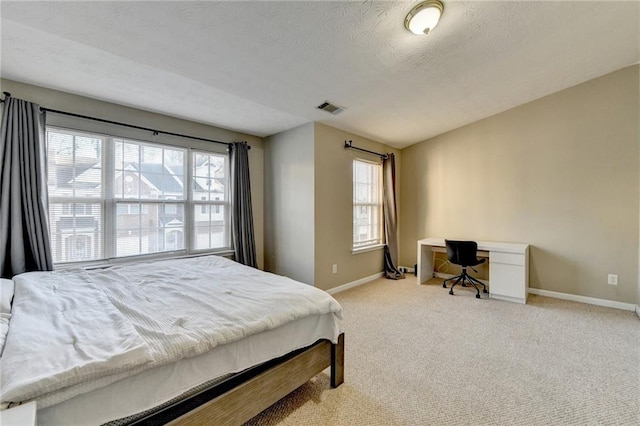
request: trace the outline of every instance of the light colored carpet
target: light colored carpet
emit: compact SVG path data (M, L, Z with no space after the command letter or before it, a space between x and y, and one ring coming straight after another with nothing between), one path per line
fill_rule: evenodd
M477 300L473 291L461 288L452 297L441 287L440 280L432 280L429 285L418 286L414 276L400 281L381 279L335 295L345 311L345 383L337 389L330 389L328 375L323 373L250 421L252 425L640 425L640 321L635 313L531 295L527 305L487 299Z

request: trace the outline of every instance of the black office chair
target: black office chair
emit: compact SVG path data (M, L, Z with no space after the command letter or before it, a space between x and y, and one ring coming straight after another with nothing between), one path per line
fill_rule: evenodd
M469 267L476 272L478 271L472 267L484 263L486 259L477 259L477 243L474 241L463 241L445 240L448 259L451 263L462 266L462 272L460 275L444 280L443 284L443 288L447 288L447 282L455 280L449 291L449 295L454 295L453 289L459 282L463 287L472 286L477 290L476 298L480 298L479 286L483 287L483 293L488 293L485 285L480 281L474 277L468 274L466 268Z

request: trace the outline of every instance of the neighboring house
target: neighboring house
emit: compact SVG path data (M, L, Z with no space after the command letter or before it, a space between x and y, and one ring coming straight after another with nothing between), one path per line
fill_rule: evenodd
M96 143L92 144L85 144L90 147L75 154L71 144L67 143L58 151L49 153L53 158L54 167L50 167L48 176L49 184L49 197L62 200L62 202L49 202L49 225L51 229L51 241L54 262L64 262L70 259L79 260L87 260L100 250L100 240L102 233L102 204L98 196L103 191L100 182L100 145ZM87 202L81 203L73 202L74 198L83 198L85 197L97 198L95 203Z
M159 163L142 163L132 162L124 164L124 170L117 171L114 180L114 188L116 215L116 238L115 257L185 249L184 213L185 209L184 166L170 166ZM50 221L54 262L62 262L94 259L102 244L103 225L102 202L98 199L93 203L79 203L72 200L74 194L84 196L101 193L99 160L92 158L83 159L75 158L75 168L72 162L65 160L66 155L59 155L54 172L50 174L49 179L54 179L58 197L69 197L69 202L57 203L50 210ZM193 201L226 201L224 164L213 164L209 159L195 166ZM196 204L193 207L197 240L204 239L218 241L222 247L225 241L224 205Z
M129 163L124 165L124 170L115 173L114 188L116 203L116 256L123 256L174 250L184 249L184 203L171 201L183 201L185 196L183 185L183 174L178 175L164 164L156 163Z

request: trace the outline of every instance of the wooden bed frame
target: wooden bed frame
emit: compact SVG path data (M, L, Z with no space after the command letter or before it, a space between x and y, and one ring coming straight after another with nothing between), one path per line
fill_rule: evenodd
M327 368L331 366L331 387L335 388L344 382L344 333L341 333L336 344L326 340L321 340L310 346L293 352L268 362L246 370L192 396L135 421L130 425L160 425L167 424L178 426L211 424L220 425L239 425L249 420Z

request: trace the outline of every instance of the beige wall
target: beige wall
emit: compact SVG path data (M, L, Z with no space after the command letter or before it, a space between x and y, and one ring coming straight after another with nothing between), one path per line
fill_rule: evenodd
M310 123L266 138L265 143L265 214L266 230L265 235L266 269L277 274L284 275L308 284L314 285L314 219L315 215L314 204L314 124Z
M638 288L639 230L639 68L635 65L554 94L404 149L401 185L405 195L402 200L401 263L414 264L416 257L416 240L430 236L484 240L524 242L530 244L530 285L535 288L630 303L636 303ZM619 286L607 285L607 273L619 274Z
M263 211L264 197L263 175L264 171L264 146L261 138L189 121L127 107L67 93L3 79L0 83L0 90L10 92L12 96L37 103L46 108L70 112L167 131L228 142L245 141L250 143L249 159L257 257L260 269L264 266L264 215ZM176 145L187 145L213 150L227 149L222 145L162 135L154 136L148 132L50 113L47 116L47 124L81 130L93 131L118 136L134 138L145 141L170 143Z
M352 255L353 221L352 162L355 157L370 160L376 160L377 156L343 148L345 140L352 140L355 146L381 153L394 152L398 158L399 151L387 146L323 124L315 123L315 285L325 290L379 273L383 270L383 253L382 249ZM398 184L400 172L400 160L397 158L396 164ZM338 273L332 274L332 264L338 264ZM401 197L398 189L397 196Z
M266 223L265 242L267 270L290 277L326 290L380 273L383 268L383 253L381 249L352 255L352 160L357 157L375 160L375 156L344 149L344 140L353 140L354 145L378 152L399 152L379 143L318 123L310 123L265 139L265 213ZM338 272L333 275L332 264L338 264ZM397 168L399 173L400 165L398 159Z

